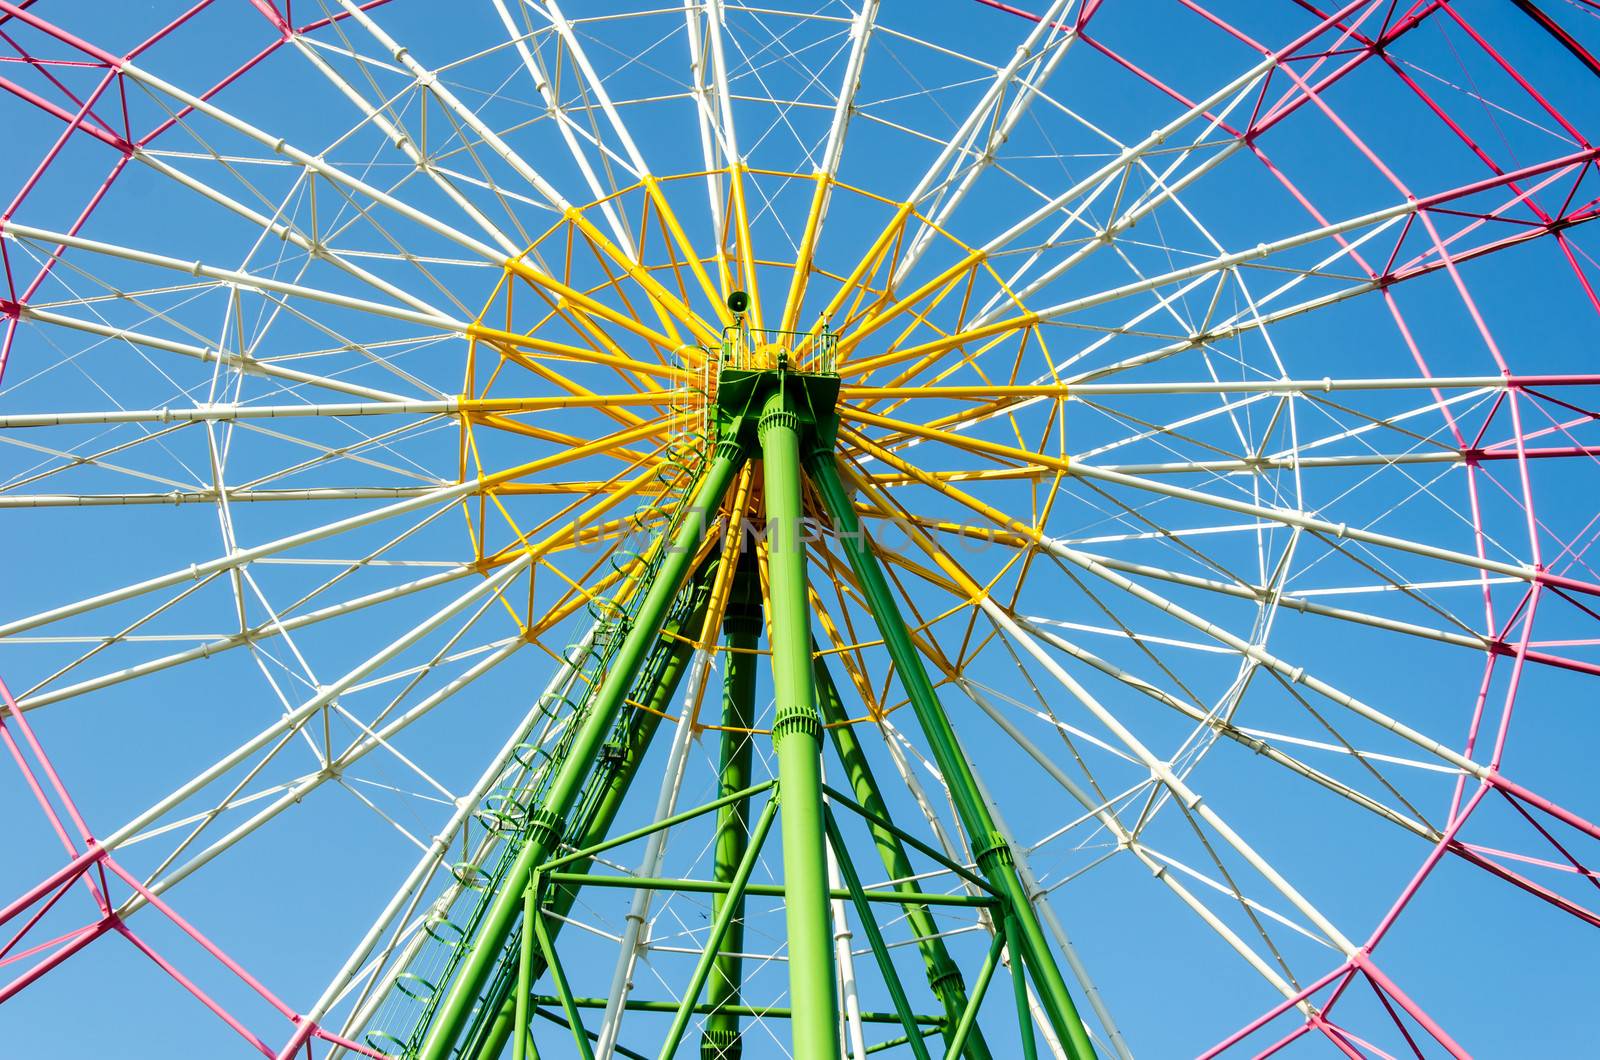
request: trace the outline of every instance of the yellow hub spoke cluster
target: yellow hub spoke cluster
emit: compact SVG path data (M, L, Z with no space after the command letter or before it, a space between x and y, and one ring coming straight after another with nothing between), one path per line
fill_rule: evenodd
M1011 514L1031 526L1046 507L1066 454L1059 410L1067 391L1054 372L1037 316L1027 312L983 256L902 204L827 177L735 167L647 179L587 206L571 209L510 261L471 328L461 405L460 475L481 488L463 502L474 559L487 571L525 553L534 557L526 597L505 605L533 640L626 579L688 491L706 450L719 373L724 367L769 368L781 357L809 371L836 372L843 381L841 454L866 491L858 509L888 542L897 532L989 541L994 532L887 498L934 483L1003 484L1033 492L1032 511ZM950 604L910 620L913 634L950 673L983 645L972 637L972 586L1014 575L1014 549L997 569L971 574L947 557L927 564L886 544L881 551L887 570L925 590L949 596ZM843 564L819 537L812 558L834 577L832 600L812 594L826 654L840 657L869 710L859 721L882 717L898 707L865 680L879 642L856 636L864 605ZM726 503L720 548L754 547L763 572L760 477L745 477ZM932 235L922 261L937 264L931 279L897 290L893 280L910 244ZM681 218L699 216L707 176L724 188L722 231L695 231ZM710 652L731 584L719 584L695 644ZM773 238L772 213L804 202L804 220L792 238ZM628 220L633 250L626 251L595 222L601 212ZM956 630L954 656L935 649L946 625ZM735 315L726 301L735 290L747 293L748 309ZM687 714L695 725L706 682L703 674ZM1020 448L1058 455L1034 460L1015 457Z

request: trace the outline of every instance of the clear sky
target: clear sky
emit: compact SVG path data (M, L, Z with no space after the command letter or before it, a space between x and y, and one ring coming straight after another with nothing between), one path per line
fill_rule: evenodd
M848 384L947 387L912 398L847 393L845 457L930 530L938 546L869 520L916 630L938 645L940 700L1132 1054L1193 1056L1344 963L1387 916L1448 827L1456 842L1373 951L1376 967L1474 1056L1581 1056L1593 1042L1592 835L1492 790L1460 824L1461 758L1593 819L1596 479L1592 373L1597 329L1593 148L1600 79L1515 3L1351 5L1348 32L1313 33L1268 76L1262 62L1318 25L1309 3L1104 0L1074 35L1037 35L1028 19L973 0L880 4L861 50L857 3L728 4L714 31L676 7L569 0L570 40L535 0L381 4L370 15L403 55L351 18L283 43L257 3L216 0L139 54L93 103L99 134L77 134L31 179L105 69L21 19L0 13L0 181L9 209L6 301L19 299L132 139L139 143L17 324L0 388L0 501L7 529L0 667L94 832L133 873L169 883L172 904L297 1011L308 1009L544 688L592 612L562 603L627 557L567 548L495 597L465 564L567 525L624 517L657 487L617 494L669 435L574 451L672 403L638 394L678 382L702 341L597 248L601 235L709 322L715 303L669 246L640 181L648 170L714 287L752 287L774 329L803 247L816 268L792 318L810 328L909 197L939 231L911 224L835 307ZM105 937L0 1008L0 1058L248 1055L251 1048L120 938ZM867 614L819 554L811 572L844 652L889 720L858 726L897 823L935 842L900 764L958 848L953 816ZM10 760L0 765L2 901L60 865L63 851ZM276 1049L289 1025L150 909L128 924ZM1397 1001L1354 978L1332 1012L1364 1056L1445 1055ZM561 937L578 993L605 994L628 899L622 890L584 898ZM711 906L695 894L659 904L635 997L673 997ZM143 1L28 9L120 57L185 10ZM925 432L973 403L950 387L1072 386L957 428L967 446ZM718 248L730 153L742 160L753 273ZM605 311L547 318L536 285L504 277L507 256L594 295ZM87 894L74 890L0 964L3 980L39 958L20 954L93 920ZM551 398L573 404L462 428L442 407L455 397ZM662 726L618 823L648 821L668 770L674 724ZM48 622L47 610L268 544L261 554ZM463 335L475 319L597 355L579 363L548 347L518 359ZM719 732L690 741L678 808L714 797ZM702 821L675 832L662 872L708 877L710 830ZM1056 553L950 533L987 518L963 497L1000 510ZM547 461L484 506L444 493L464 478ZM850 366L999 320L1001 328L860 376ZM969 915L942 921L970 982L988 944ZM1600 45L1593 4L1543 3L1580 48ZM782 953L781 904L752 900L749 949ZM1004 972L983 1012L997 1055L1016 1049ZM939 557L979 582L1026 633L999 633ZM905 923L887 927L917 1004L927 997ZM867 334L860 316L902 262L896 310ZM748 994L783 1001L783 961L753 964ZM745 1056L784 1056L784 1025L751 1024ZM857 928L863 1008L891 1007ZM168 795L263 732L264 740L183 801ZM854 55L864 56L839 153L827 150ZM649 1052L662 1024L643 1014L624 1024L623 1043ZM399 717L392 740L347 764L338 755ZM817 171L833 168L826 220L810 228ZM101 419L41 427L3 417L104 412ZM869 882L883 880L864 829L850 845ZM1260 1051L1297 1024L1284 1019L1239 1048ZM182 108L247 65L202 114ZM1310 1034L1289 1055L1334 1055L1328 1038ZM423 402L358 418L336 405ZM868 443L943 483L912 482ZM770 726L772 687L761 677L757 726ZM618 872L641 864L638 842L613 852ZM1569 581L1528 593L1534 565ZM403 998L378 1021L404 1037ZM326 13L302 0L288 14L302 26ZM716 721L718 659L701 721ZM775 842L758 877L783 880ZM1106 1057L1111 1032L1081 1003ZM756 777L777 768L757 734ZM290 548L270 543L352 519ZM567 206L596 237L568 237ZM1542 377L1508 397L1501 376Z

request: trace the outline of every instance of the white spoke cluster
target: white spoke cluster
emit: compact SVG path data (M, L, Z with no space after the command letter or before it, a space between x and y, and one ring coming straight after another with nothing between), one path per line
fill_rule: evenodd
M500 0L461 4L241 4L159 26L117 11L148 47L98 42L90 15L0 2L11 204L0 215L0 506L10 529L0 674L77 789L100 845L143 884L103 908L137 928L162 901L216 893L296 930L292 961L269 930L228 939L305 1020L362 1048L390 1050L459 911L506 847L494 799L544 781L614 618L698 459L719 362L779 346L839 374L840 464L864 524L1103 1056L1163 1055L1312 1039L1347 1056L1507 1049L1485 1012L1499 995L1572 1013L1576 930L1594 924L1595 806L1576 780L1600 727L1583 709L1600 674L1599 377L1584 358L1600 315L1592 26L1555 4L1467 12L1442 3L1041 5L705 0L657 5ZM816 637L902 826L961 867L978 860L831 526L811 551ZM591 889L562 915L599 1055L625 1055L660 1027L628 1000L676 1001L711 923L711 895ZM716 797L723 652L700 642L621 820L648 823ZM835 902L845 1053L857 1060L895 1031L872 949ZM604 872L709 879L716 843L702 820L609 850ZM785 982L786 943L772 897L750 901L746 992ZM998 927L989 913L951 904L937 921L972 982ZM6 901L57 868L53 832L17 837ZM1492 975L1451 910L1510 927ZM978 894L972 879L920 853L918 883L933 895ZM913 925L885 904L889 952L920 988ZM0 1008L0 1034L37 1053L22 998ZM783 1020L753 1015L746 1047L788 1048ZM762 685L755 780L774 776ZM1549 1051L1572 1051L1579 1020L1553 1020ZM1042 1047L1067 1055L1026 990Z

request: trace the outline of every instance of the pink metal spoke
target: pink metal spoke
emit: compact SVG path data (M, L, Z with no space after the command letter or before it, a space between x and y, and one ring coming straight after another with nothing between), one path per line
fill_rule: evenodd
M0 967L45 953L42 958L0 988L0 1003L5 1002L110 931L122 935L168 975L264 1056L275 1056L273 1050L190 977L131 930L103 897L104 881L93 890L99 910L98 921L16 953L10 953L73 887L75 882L105 868L283 1016L296 1025L291 1052L313 1036L375 1060L383 1060L381 1053L322 1029L289 1007L247 970L124 867L94 841L54 768L4 683L0 683L6 711L0 714L0 734L72 858L0 911L0 926L38 906L0 951ZM19 727L39 769L81 833L87 848L79 852L67 835L36 774L5 726L6 714Z
M1564 6L1509 0L1505 17L1568 65L1545 76L1518 67L1516 42L1499 40L1492 11L1443 0L1284 0L1287 17L1262 33L1248 4L1227 6L1231 21L1203 0L1170 0L1195 36L1219 41L1221 54L1273 61L1247 95L1228 102L1228 120L1207 112L1208 143L1180 146L1174 171L1215 149L1210 131L1229 138L1228 147L1289 216L1310 219L1289 230L1329 227L1378 207L1405 206L1411 212L1385 231L1335 230L1310 245L1338 266L1282 265L1298 282L1351 284L1346 294L1370 307L1407 374L1433 380L1456 373L1440 371L1439 334L1469 337L1462 363L1487 364L1494 384L1467 396L1407 384L1411 393L1432 395L1425 441L1464 466L1450 468L1449 516L1460 518L1453 556L1433 555L1440 564L1459 561L1469 532L1476 557L1499 564L1513 556L1526 583L1476 570L1450 583L1450 620L1479 640L1449 634L1465 648L1464 691L1444 724L1445 759L1464 766L1450 773L1422 773L1427 792L1416 804L1444 811L1441 825L1416 828L1426 839L1405 852L1406 885L1365 916L1348 938L1365 941L1335 948L1337 964L1201 1054L1205 1059L1248 1049L1263 1057L1314 1048L1348 1057L1469 1053L1463 1045L1379 965L1399 970L1406 932L1393 929L1449 883L1450 872L1435 872L1448 859L1474 867L1473 880L1562 911L1576 930L1600 926L1600 911L1581 902L1600 881L1587 840L1600 840L1600 824L1541 793L1568 790L1541 773L1520 737L1552 688L1590 690L1585 682L1600 677L1600 601L1600 565L1591 560L1600 522L1551 503L1581 473L1600 473L1600 413L1587 407L1600 375L1560 371L1575 360L1554 359L1545 371L1516 372L1521 337L1476 269L1491 270L1522 255L1545 254L1575 317L1600 322L1600 268L1585 245L1600 214L1600 150L1583 126L1592 116L1579 113L1559 76L1600 76L1600 65ZM315 1021L290 1006L175 908L160 869L141 877L101 846L12 695L0 681L0 738L66 859L0 911L0 968L21 969L0 987L3 1004L110 932L119 934L254 1050L275 1060L291 1060L327 1046L379 1060L383 1053L321 1027L322 1002ZM147 125L124 71L151 50L161 64L201 16L224 5L198 0L130 49L112 51L61 27L36 0L0 1L0 97L48 130L0 216L5 221L50 202L76 237L107 210L131 160L197 116L183 106ZM1084 0L1057 30L1073 34L1089 60L1156 113L1189 108L1241 69L1211 70L1197 93L1191 70L1173 70L1148 54L1148 40L1117 38L1117 5ZM214 72L193 89L202 100L233 99L275 75L267 64L297 38L353 17L335 5L300 24L291 0L246 0L241 17L255 32L219 79ZM66 244L43 248L38 262L0 240L1 379L33 300L45 303L70 279ZM1440 88L1407 59L1410 48L1445 47L1462 69L1489 70L1513 104L1505 109L1549 137L1529 151L1524 140L1485 134L1473 100L1494 120L1490 100L1469 77L1457 96ZM1459 156L1456 170L1409 167L1355 104L1369 88L1398 99L1387 119L1416 121ZM1302 172L1301 140L1314 132L1379 198L1359 210L1333 203L1324 174ZM147 906L207 955L181 967L129 926L130 910ZM87 153L102 176L81 201L53 204L48 191ZM278 1015L263 1014L269 1028L252 1027L216 1000L229 995L213 981L246 986ZM975 0L1000 27L1042 18L1007 0ZM1431 298L1458 314L1459 333L1424 326ZM1355 547L1314 532L1337 562L1368 562ZM1392 566L1383 576L1421 604L1435 607L1421 576L1414 593ZM1420 999L1436 991L1436 981L1405 978ZM1250 241L1242 224L1212 242ZM369 40L348 54L340 57L364 66ZM1595 0L1572 0L1583 15L1600 13ZM1509 820L1516 839L1487 829ZM1290 984L1305 978L1280 956ZM1194 343L1211 345L1216 332L1201 330ZM1275 255L1263 273L1295 258ZM1218 476L1207 488L1245 481ZM1413 479L1418 497L1434 488ZM78 894L89 894L92 905L74 906ZM387 0L368 0L360 10L375 9ZM1313 969L1329 958L1317 949ZM1375 524L1392 513L1368 513Z

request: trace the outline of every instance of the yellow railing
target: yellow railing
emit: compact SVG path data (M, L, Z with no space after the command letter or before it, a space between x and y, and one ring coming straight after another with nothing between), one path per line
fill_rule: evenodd
M724 328L720 353L721 369L772 370L784 366L787 370L812 374L835 374L837 367L837 337L826 325L813 332L780 331L752 328L742 319L738 324Z

